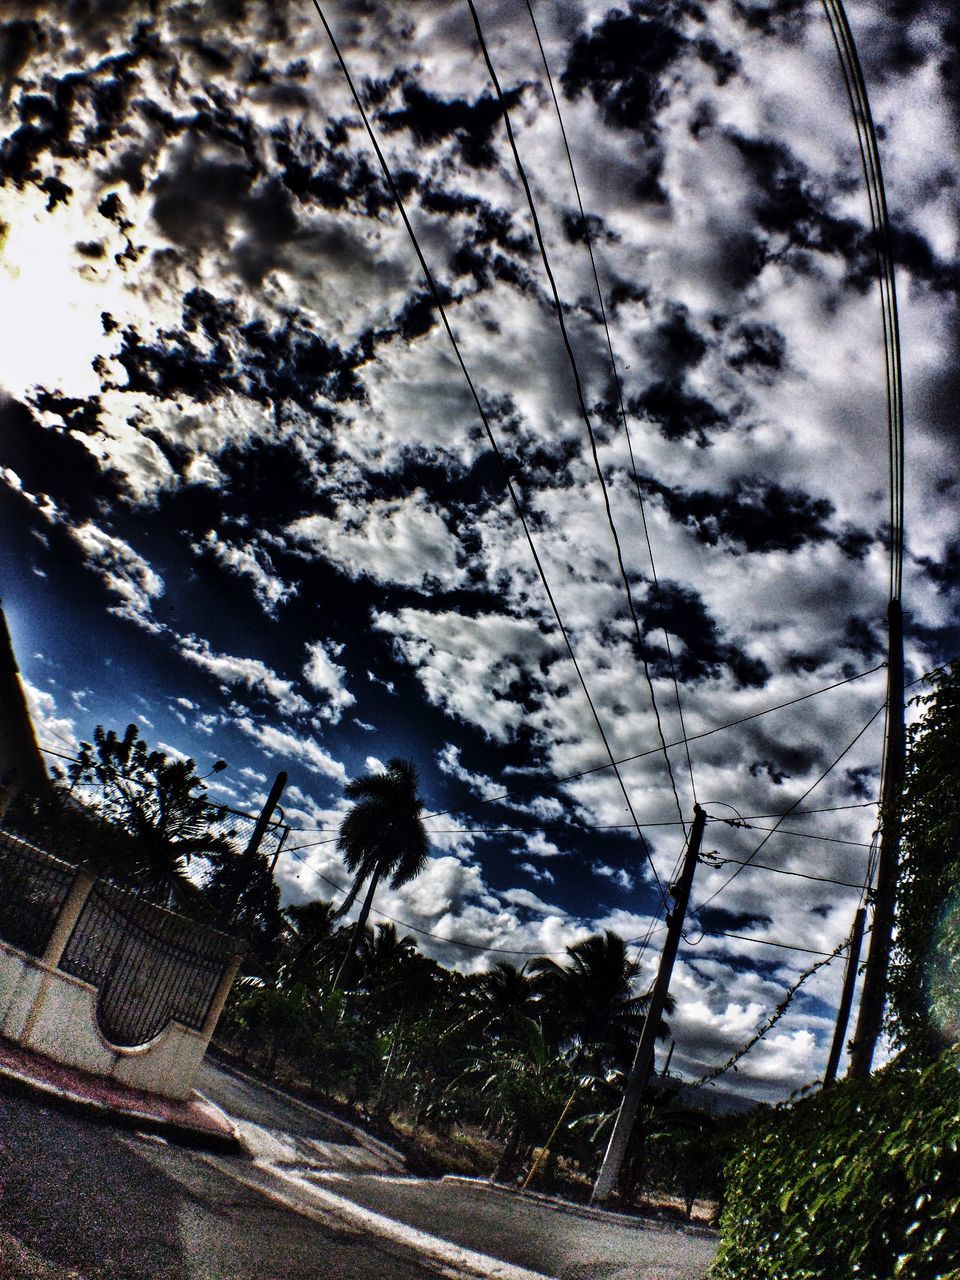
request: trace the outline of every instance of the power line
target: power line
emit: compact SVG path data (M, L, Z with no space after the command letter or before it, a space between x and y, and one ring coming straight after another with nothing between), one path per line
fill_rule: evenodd
M745 820L737 822L724 819L713 819L713 821L734 827L736 829L743 829L764 831L770 834L785 835L860 848L872 848L874 842L853 841L836 837L831 837L811 832L802 832L780 827L768 828L757 827Z
M816 787L820 784L867 731L883 710L883 703L873 714L865 725L801 796L778 818L774 828L768 830L764 837L748 857L713 894L695 909L701 911L719 896L753 859L778 828L780 820L789 816Z
M635 630L637 646L649 692L659 738L676 806L680 820L684 823L684 816L670 760L649 666L644 651L640 626L626 569L620 540L613 517L609 495L599 458L596 440L586 403L576 356L569 336L558 289L547 251L531 188L517 145L507 104L485 40L474 0L467 0L474 23L480 48L500 106L510 147L528 206L540 255L549 284L564 349L571 369L578 406L587 431L594 468L602 491L605 511L615 550L619 574L625 590L629 612Z
M752 861L749 862L726 856L704 855L704 865L718 867L731 862L752 869L761 869L779 874L861 890L863 884L818 875L790 870Z
M834 42L855 129L868 198L881 300L888 424L888 461L890 476L890 597L898 601L901 597L904 538L904 444L902 372L898 308L889 216L878 143L865 81L856 46L842 0L821 0Z
M795 818L872 807L879 805L879 800L866 801L808 809L795 809L788 815ZM756 819L766 819L782 817L786 815L775 813L744 815L744 822ZM719 822L724 820L714 818L713 821ZM774 828L773 830L779 831L781 828Z
M611 824L571 824L554 826L544 825L485 827L468 827L427 829L428 835L481 835L490 836L510 834L565 834L574 835L586 832L603 832L634 829L632 823L615 823ZM768 830L770 834L787 835L799 838L860 848L872 848L872 842L855 841L813 833L781 828L760 828L743 821L733 824L737 829L758 830ZM676 827L680 825L678 820L644 822L640 825L645 830L661 827ZM339 828L326 827L322 828L298 828L301 833L336 832ZM299 848L316 847L328 843L336 843L337 836L327 840L320 840L295 847ZM725 819L713 819L714 822L726 823Z
M445 303L423 253L400 194L336 39L329 25L318 0L312 2L330 42L413 247L474 402L488 441L501 466L506 487L521 525L539 577L580 684L632 819L636 822L633 806L604 729L547 579L522 506L479 394L467 368L448 317ZM640 826L636 823L637 834L661 896L665 892Z
M845 941L836 952L830 953L820 950L801 946L794 944L787 944L779 941L742 934L730 931L701 930L700 938L695 942L684 937L685 944L691 947L697 947L704 937L723 938L729 938L762 944L766 946L832 958L846 945Z
M884 661L864 671L785 701L695 734L688 735L688 741L693 742L762 717L776 711L788 708L832 690L860 680L881 670L888 664ZM542 781L525 786L507 789L495 795L479 798L461 805L423 815L429 817L446 816L500 801L535 790L542 786ZM612 765L608 762L567 775L546 780L547 785L558 786L609 769ZM624 765L659 753L662 748L652 747L616 760L616 766ZM682 745L682 739L667 744L672 747ZM752 817L776 817L776 814L752 815Z
M644 536L650 562L654 595L660 618L673 685L693 800L698 801L676 670L668 629L665 624L662 596L649 531L644 500L638 474L623 395L622 385L612 342L589 223L585 211L573 158L553 78L530 0L525 1L536 39L555 110L580 214L582 231L589 256L610 362L615 384L620 415L627 444L632 474L636 490Z
M824 957L813 964L793 983L770 1016L757 1030L752 1037L723 1063L709 1070L698 1079L690 1083L692 1087L699 1087L711 1082L733 1068L777 1023L784 1015L801 986L812 976L838 956L845 948L847 943L843 942L831 953L819 953Z

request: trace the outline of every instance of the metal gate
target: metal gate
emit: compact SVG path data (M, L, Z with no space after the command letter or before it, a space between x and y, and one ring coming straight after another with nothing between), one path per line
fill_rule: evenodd
M75 868L56 859L26 842L6 832L0 832L0 940L34 956L42 956L58 915L66 899L75 875Z
M237 947L233 940L110 885L95 883L67 943L59 968L97 987L97 1022L107 1041L121 1048L147 1044L173 1020L196 1030L202 1029L222 975Z

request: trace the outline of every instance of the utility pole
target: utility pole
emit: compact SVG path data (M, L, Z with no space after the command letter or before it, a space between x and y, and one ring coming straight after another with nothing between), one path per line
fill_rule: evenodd
M857 1025L850 1056L849 1075L855 1079L869 1076L876 1044L881 1032L894 921L899 870L901 825L900 809L905 767L905 732L902 610L898 600L892 599L888 607L888 711L884 774L881 785L881 834L871 938L864 974Z
M276 777L266 801L257 819L246 848L237 861L231 887L220 913L219 923L221 928L226 927L236 911L244 893L251 882L256 865L256 860L260 845L276 806L287 782L287 773L281 770Z
M822 1086L826 1087L834 1081L845 1039L856 979L865 921L865 908L861 907L856 911L851 933L840 1001L833 1040Z
M643 1028L615 1124L591 1198L591 1204L605 1203L616 1187L641 1100L652 1065L656 1038L669 989L673 966L677 953L705 825L706 813L699 805L694 805L694 816L679 880L669 891L674 900L674 908L667 916L668 931Z

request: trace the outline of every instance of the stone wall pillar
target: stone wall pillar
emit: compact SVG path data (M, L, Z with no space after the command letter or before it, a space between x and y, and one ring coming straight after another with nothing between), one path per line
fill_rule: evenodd
M211 1001L207 1015L200 1033L208 1041L212 1036L233 984L238 969L243 957L239 955L233 955L228 960L215 993Z
M44 964L54 968L58 966L70 937L94 884L94 876L79 867L70 889L57 917L52 931L41 959Z

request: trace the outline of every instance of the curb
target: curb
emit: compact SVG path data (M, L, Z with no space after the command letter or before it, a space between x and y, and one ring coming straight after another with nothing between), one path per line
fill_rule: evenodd
M246 1150L238 1134L221 1109L201 1095L197 1095L205 1106L216 1112L228 1125L227 1131L220 1131L194 1126L134 1108L126 1109L117 1108L101 1101L36 1078L5 1065L0 1072L0 1088L25 1096L41 1099L63 1111L79 1115L96 1123L159 1135L172 1140L179 1145L231 1155L246 1154Z
M232 1065L215 1058L211 1061L216 1068L236 1077L253 1086L265 1090L285 1102L293 1104L338 1126L355 1138L358 1145L379 1156L389 1165L393 1166L395 1172L408 1173L406 1162L402 1154L381 1140L374 1137L361 1128L306 1101L297 1096L247 1073Z
M604 1222L623 1228L635 1230L667 1230L706 1239L716 1239L717 1233L711 1228L653 1218L642 1218L637 1216L580 1204L538 1192L516 1189L484 1179L453 1174L442 1177L441 1181L468 1184L486 1193L509 1199L531 1202L553 1212L565 1213L569 1216Z

